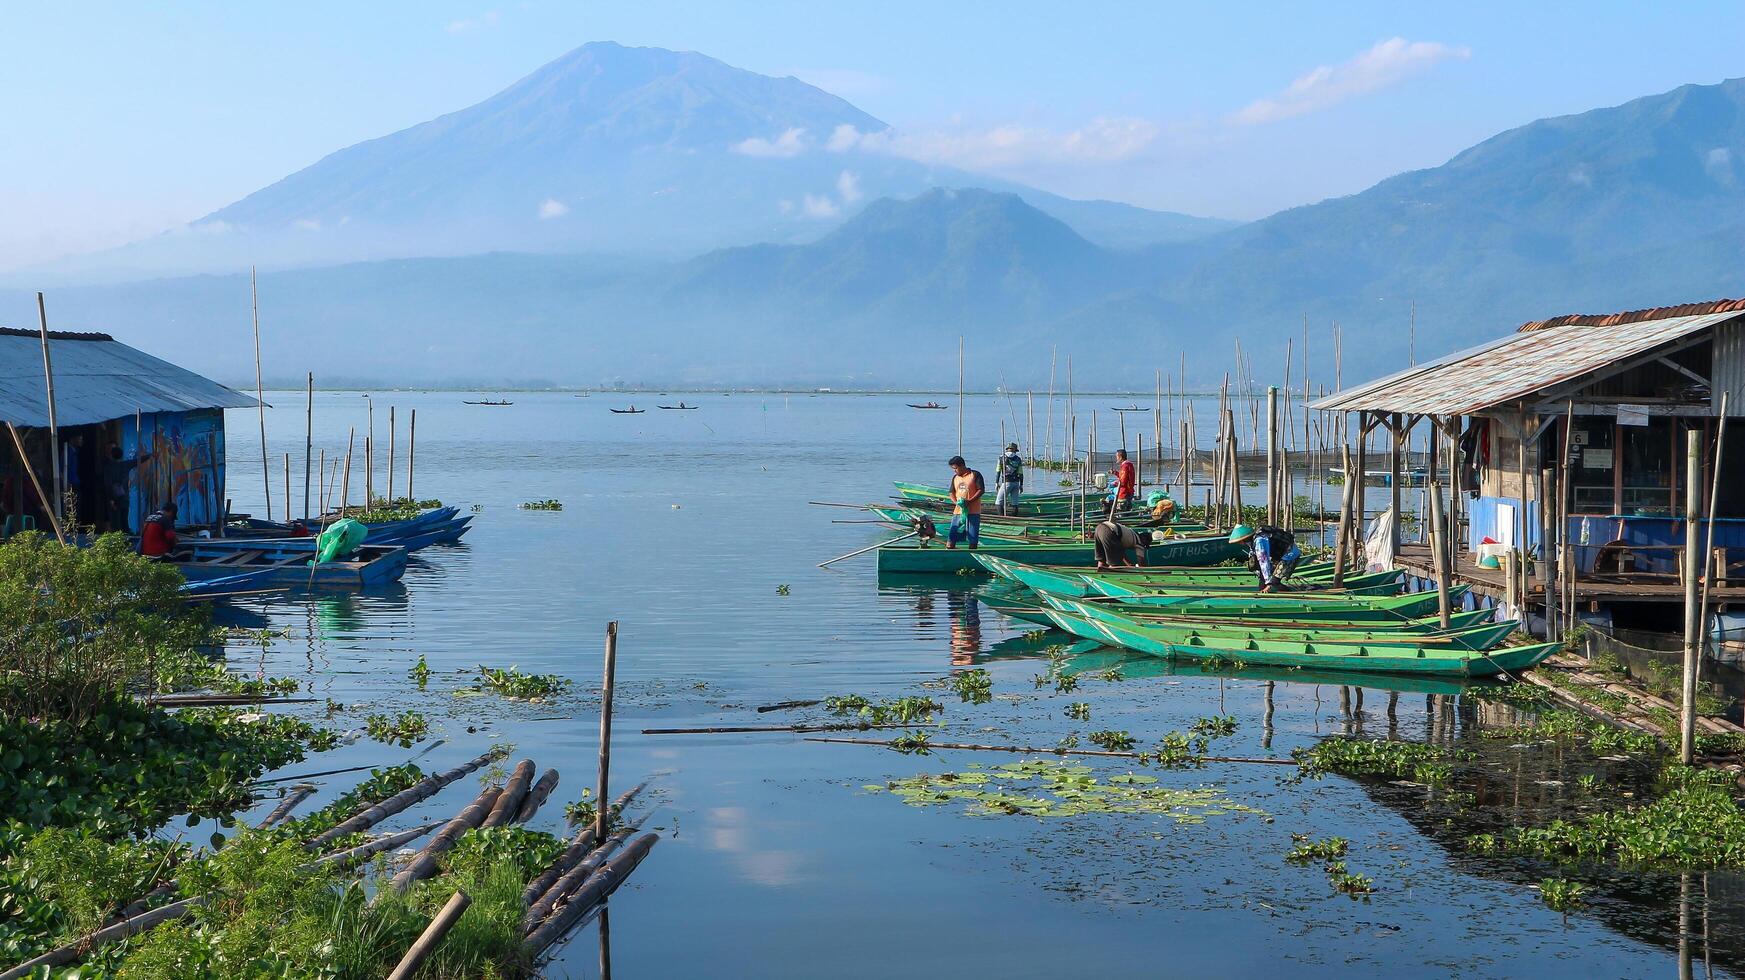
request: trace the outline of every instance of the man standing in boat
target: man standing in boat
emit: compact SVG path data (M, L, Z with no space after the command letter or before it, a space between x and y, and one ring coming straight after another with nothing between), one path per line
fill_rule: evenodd
M1147 562L1147 552L1153 540L1151 532L1132 528L1110 519L1099 523L1093 531L1096 566L1099 571L1131 565L1145 566Z
M1137 466L1129 459L1125 448L1116 451L1115 463L1112 473L1114 480L1113 492L1107 503L1106 518L1111 519L1131 508L1137 489Z
M947 548L955 548L959 541L966 541L969 549L974 550L978 547L982 497L985 491L985 484L981 473L967 467L964 457L954 456L947 462L953 473L950 485L950 493L953 506L952 518L948 533Z
M1239 523L1232 531L1229 538L1232 544L1250 544L1250 566L1257 571L1262 594L1288 590L1287 582L1302 557L1293 533L1286 529L1270 526L1262 526L1257 529Z
M1016 511L1023 488L1023 461L1016 442L1009 444L999 459L996 503L1002 515L1010 515Z

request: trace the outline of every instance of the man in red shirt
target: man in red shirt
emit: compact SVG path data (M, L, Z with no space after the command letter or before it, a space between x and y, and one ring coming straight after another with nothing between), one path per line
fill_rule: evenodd
M1113 474L1115 478L1115 491L1108 503L1106 518L1112 519L1114 515L1129 509L1136 494L1137 484L1137 467L1128 457L1127 452L1123 449L1116 452L1116 460Z
M166 504L147 518L142 529L140 549L141 554L147 557L161 557L173 549L177 542L177 535L174 529L177 512L177 506L172 502Z

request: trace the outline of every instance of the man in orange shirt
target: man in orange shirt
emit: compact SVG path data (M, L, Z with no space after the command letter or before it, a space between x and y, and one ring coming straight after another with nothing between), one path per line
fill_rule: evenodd
M947 548L955 548L958 542L966 539L969 550L975 550L979 543L979 530L981 511L981 501L985 488L983 477L979 472L969 468L962 456L954 456L947 462L953 473L950 485L950 493L953 506L953 514L948 533Z

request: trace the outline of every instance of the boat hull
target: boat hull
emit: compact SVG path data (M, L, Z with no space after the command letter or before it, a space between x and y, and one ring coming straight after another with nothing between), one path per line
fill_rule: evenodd
M894 544L878 550L878 569L880 573L907 574L954 574L961 571L983 572L985 567L976 558L984 556L1026 563L1094 566L1094 545L1087 542L1040 543L1036 542L1012 543L993 541L984 543L974 552L962 546L951 550L938 542L926 547L910 544ZM1154 565L1212 565L1236 556L1241 550L1221 537L1177 538L1156 541L1148 550L1147 561Z

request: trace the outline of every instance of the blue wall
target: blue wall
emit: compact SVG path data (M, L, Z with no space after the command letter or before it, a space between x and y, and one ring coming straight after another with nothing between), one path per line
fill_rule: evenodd
M1600 547L1618 539L1635 545L1683 545L1685 524L1682 518L1655 517L1574 516L1568 519L1567 539L1573 544L1580 571L1592 572ZM1468 545L1474 549L1486 535L1500 539L1496 531L1498 504L1521 505L1516 498L1480 497L1466 500L1469 516ZM1714 546L1740 550L1729 554L1729 560L1745 560L1745 519L1720 519L1715 521ZM1637 552L1636 567L1640 570L1676 575L1680 559L1678 551L1656 549ZM1528 502L1526 544L1530 550L1539 547L1539 512L1536 502ZM1700 532L1707 540L1706 522L1698 522L1706 529Z
M121 421L121 447L124 459L135 457L142 442L147 458L131 472L129 525L137 533L147 515L172 498L178 507L178 525L212 525L222 520L224 504L224 427L222 410L200 410L180 413L157 413L140 416L138 441L132 420Z

